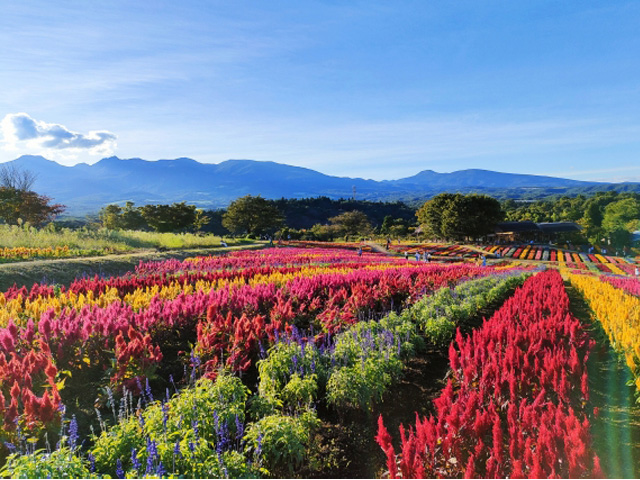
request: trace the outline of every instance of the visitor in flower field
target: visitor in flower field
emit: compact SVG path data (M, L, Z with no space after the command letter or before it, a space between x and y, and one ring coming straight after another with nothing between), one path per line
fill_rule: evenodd
M405 260L409 261L408 260L408 251L406 251L404 252Z
M419 261L420 259L420 252L416 252L415 255L416 261Z
M638 277L640 276L640 271L638 267L635 267L634 274L637 278Z

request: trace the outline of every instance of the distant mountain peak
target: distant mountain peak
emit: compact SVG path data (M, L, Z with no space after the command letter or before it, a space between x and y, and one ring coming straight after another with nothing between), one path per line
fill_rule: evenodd
M38 155L22 155L12 162L24 163L28 162L35 163L57 164L57 162L48 159L42 156Z
M222 208L237 198L249 194L272 198L303 198L308 197L351 198L355 187L358 199L371 200L402 200L423 201L440 192L479 192L492 194L520 189L550 189L559 194L570 188L604 188L602 184L535 175L512 174L480 169L470 169L447 173L424 170L413 176L396 180L379 181L327 175L309 168L273 162L242 159L230 159L216 164L204 163L185 157L169 160L148 161L138 158L122 159L116 156L104 158L92 165L84 163L68 168L41 156L25 155L7 164L13 163L30 170L38 175L33 189L52 198L57 202L67 205L69 214L94 213L109 203L122 203L128 199L139 205L150 203L169 203L185 201L203 208Z

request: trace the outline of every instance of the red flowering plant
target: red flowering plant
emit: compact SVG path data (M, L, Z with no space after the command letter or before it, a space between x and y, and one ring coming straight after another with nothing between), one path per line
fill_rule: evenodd
M449 349L451 376L445 388L435 402L435 414L423 419L417 418L415 427L400 427L401 449L397 455L381 416L376 439L387 457L388 476L392 478L433 478L440 477L463 478L564 478L603 477L598 458L592 450L588 419L583 407L589 396L586 362L592 344L579 322L568 312L569 301L559 274L553 270L531 277L482 327L465 338L459 333Z

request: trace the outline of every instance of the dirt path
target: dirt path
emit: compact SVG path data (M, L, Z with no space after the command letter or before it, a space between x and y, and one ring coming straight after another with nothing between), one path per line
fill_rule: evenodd
M389 255L394 255L394 253L388 250L387 250L381 245L377 243L372 241L367 241L369 242L365 242L374 252Z

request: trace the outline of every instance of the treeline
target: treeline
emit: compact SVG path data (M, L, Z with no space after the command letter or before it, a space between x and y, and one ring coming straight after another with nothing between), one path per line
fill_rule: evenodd
M265 235L281 238L320 240L331 240L342 237L370 235L374 233L398 236L406 235L416 224L415 210L399 202L378 202L351 200L333 200L326 197L299 199L266 200L259 196L248 195L235 200L221 215L220 225L229 232L234 234Z
M377 202L362 200L345 199L335 200L325 197L316 198L294 199L281 199L272 201L273 205L283 214L286 225L293 229L309 229L318 224L327 224L331 218L346 212L355 211L363 212L374 226L381 227L387 216L395 220L401 220L410 226L416 223L416 209L400 201L390 202Z
M257 196L247 195L233 201L227 209L204 211L183 202L170 205L153 205L135 206L133 202L128 202L123 206L112 204L102 209L99 214L99 220L102 226L115 230L153 230L161 232L174 232L189 231L227 235L233 234L258 236L265 235L276 235L295 238L332 239L340 236L377 233L403 235L416 224L416 210L400 202L377 202L347 199L334 200L327 197L271 200Z
M599 192L592 196L562 197L546 200L528 202L511 200L501 201L487 195L471 194L440 194L425 202L417 210L401 202L377 202L347 199L334 200L327 197L271 200L249 195L236 199L227 209L205 212L183 202L170 205L147 205L136 208L130 201L123 207L112 205L105 207L100 214L102 225L110 229L172 231L197 231L225 235L231 234L317 240L332 240L343 237L367 236L374 234L402 237L417 231L431 238L459 240L480 238L493 232L497 223L503 221L572 222L581 225L583 230L574 241L599 245L630 246L632 232L640 228L640 194L636 193Z
M207 215L200 209L193 205L188 205L184 202L176 203L169 205L160 204L156 205L151 204L135 207L133 202L126 202L124 208L114 204L104 207L99 214L100 221L104 227L113 230L153 230L157 232L163 232L201 231L204 225L208 223Z
M571 222L579 224L583 230L571 242L620 247L631 246L632 232L640 229L640 193L607 191L590 196L563 197L537 201L498 200L487 195L471 194L439 194L424 203L417 209L401 202L378 202L348 199L333 200L327 197L271 200L249 195L237 199L224 210L204 211L183 202L170 205L154 205L136 206L130 201L123 206L109 205L101 210L99 218L102 226L117 230L154 230L160 232L202 232L220 235L245 235L261 237L319 240L330 240L368 236L374 234L396 237L403 237L414 233L421 234L425 237L455 240L477 239L492 233L497 223L502 221Z
M575 222L583 227L583 235L590 244L605 244L621 247L630 245L632 232L640 230L640 194L632 192L619 193L615 191L599 192L592 196L588 197L581 195L574 197L563 196L555 199L538 201L528 203L509 200L502 203L502 207L505 212L505 218L509 221L558 222Z

